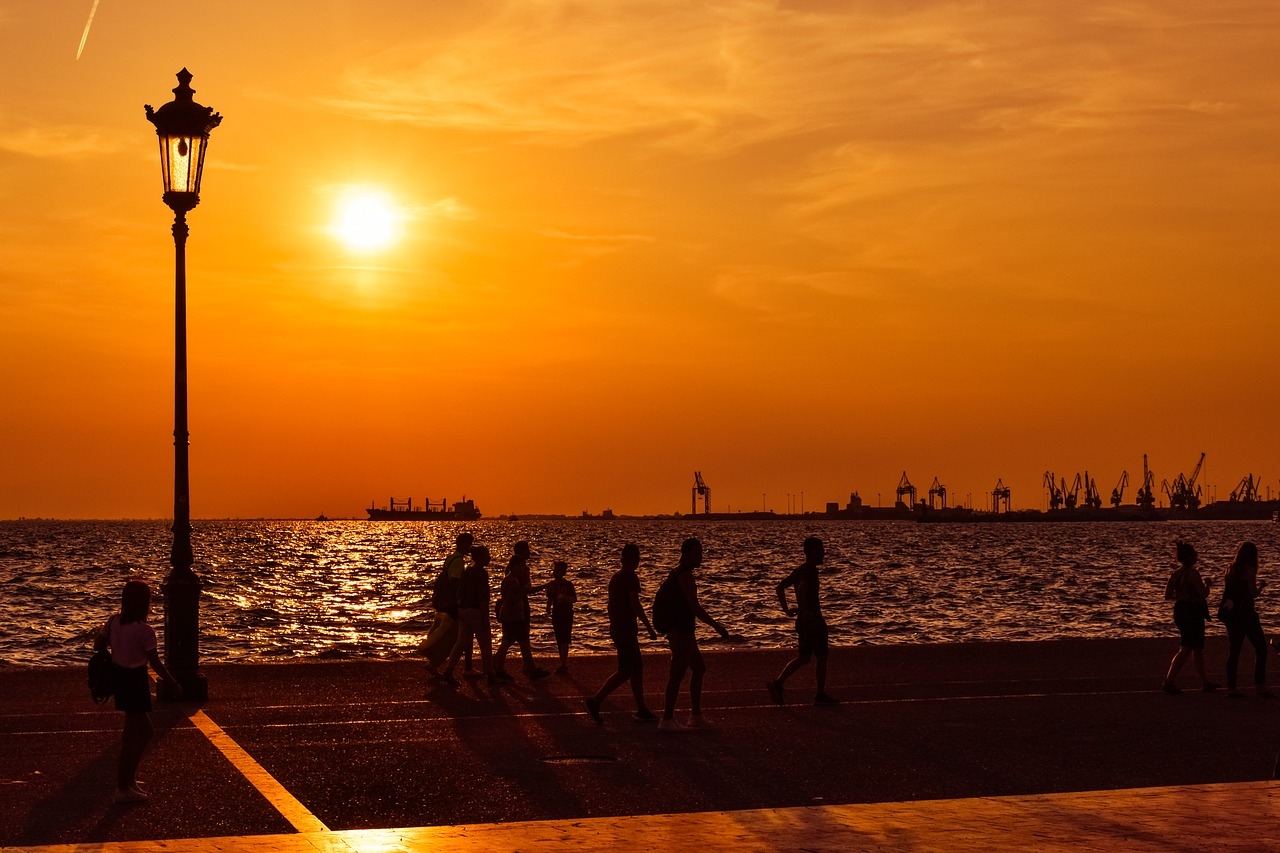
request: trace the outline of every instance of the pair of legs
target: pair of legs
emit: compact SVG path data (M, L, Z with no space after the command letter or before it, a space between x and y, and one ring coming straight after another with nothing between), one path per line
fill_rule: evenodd
M153 734L153 729L148 713L140 711L125 711L122 745L118 763L117 789L120 793L137 789L136 773L142 757Z
M776 679L766 684L769 693L777 704L782 704L782 689L787 679L800 669L808 664L811 659L816 658L816 688L815 701L820 704L835 704L834 700L826 693L827 661L829 654L829 645L827 628L824 620L819 616L803 616L797 617L796 628L798 639L798 647L797 656L786 664Z
M492 678L494 674L492 656L492 642L487 608L459 608L458 613L458 634L457 639L446 663L443 678L451 681L453 671L462 655L470 650L473 639L479 644L482 670L485 675Z
M701 698L703 679L707 670L694 634L673 630L668 633L668 641L672 656L668 680L665 692L663 720L674 720L674 714L680 688L686 672L690 673L689 689L692 716L701 717Z
M1253 647L1255 658L1254 682L1259 691L1265 691L1266 675L1266 657L1267 653L1266 638L1257 615L1253 613L1241 619L1228 622L1227 626L1230 649L1226 665L1227 673L1228 690L1233 693L1238 693L1236 688L1238 663L1241 650L1246 638Z
M530 639L530 624L526 621L502 623L502 637L496 652L495 669L496 673L505 673L505 661L508 650L514 645L519 645L525 674L534 677L537 673L546 674L534 663Z
M149 680L146 667L127 668L113 665L112 674L115 692L114 701L116 709L124 713L121 749L118 762L116 800L122 802L138 802L146 799L146 795L139 790L136 775L141 759L153 735L153 728L148 714L152 706Z
M1207 611L1203 605L1198 602L1178 602L1174 608L1174 620L1180 634L1180 648L1171 661L1165 680L1163 690L1172 693L1177 692L1176 679L1187 658L1191 658L1202 683L1204 691L1216 690L1219 685L1210 682L1207 676L1203 656L1205 641L1205 620Z
M787 663L774 682L780 688L790 676L808 664L813 656L809 651L801 651L797 657ZM816 657L815 675L818 695L825 695L825 688L827 672L827 654L823 653Z
M611 636L616 648L617 658L617 671L610 676L595 695L585 701L592 717L598 719L599 709L605 698L625 682L629 681L635 702L637 719L653 719L652 714L649 710L644 697L643 680L643 661L638 641L633 633L631 637L615 635Z
M553 613L552 620L553 632L556 639L559 656L559 672L566 672L568 667L568 658L571 641L573 614L570 612L566 614Z
M1196 648L1191 648L1187 646L1181 646L1172 660L1165 681L1166 689L1174 687L1177 676L1188 657L1192 659L1194 667L1202 682L1204 689L1209 690L1215 689L1219 686L1209 681L1207 677L1203 656L1203 646Z

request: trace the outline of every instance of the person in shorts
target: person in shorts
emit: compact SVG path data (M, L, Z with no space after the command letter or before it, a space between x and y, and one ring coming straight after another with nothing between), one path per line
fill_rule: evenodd
M562 675L568 673L568 659L572 636L572 627L574 619L574 607L577 599L574 584L566 578L568 566L565 561L554 561L553 566L553 578L545 587L546 592L547 610L551 618L553 633L556 640L560 663L555 672Z
M642 622L652 641L657 636L641 603L641 587L637 572L640 560L640 552L637 544L629 543L622 548L620 569L611 577L608 587L607 610L610 628L610 637L616 649L617 669L606 681L595 695L584 700L589 716L598 723L604 722L599 711L606 697L625 682L630 681L636 708L634 718L638 721L650 721L657 719L645 702L643 686L643 660L637 636L638 622Z
M122 591L120 612L109 619L95 639L95 650L110 649L112 660L112 683L115 708L124 713L122 744L117 767L116 801L123 803L141 802L148 799L136 777L138 766L154 731L148 715L153 706L147 669L148 664L166 683L171 697L180 697L183 689L158 657L156 632L148 623L151 598L150 587L145 581L135 578L126 582Z
M1165 693L1181 693L1175 681L1187 658L1191 658L1206 692L1218 689L1219 685L1210 681L1207 677L1203 654L1206 636L1206 623L1209 613L1207 603L1211 581L1205 581L1196 567L1198 556L1195 548L1187 542L1177 542L1175 552L1179 567L1170 576L1166 589L1166 598L1174 601L1173 618L1180 635L1180 647L1170 663L1162 688Z
M698 600L694 571L702 565L703 549L699 539L689 538L682 543L680 561L669 577L674 578L680 594L674 598L678 604L673 622L666 634L672 658L664 699L664 711L658 726L659 732L678 732L690 729L705 729L715 727L702 713L701 702L702 687L706 668L695 634L696 620L700 620L711 626L725 639L729 638L729 631L705 610ZM675 721L674 714L680 688L686 673L690 674L689 688L692 713L685 724Z
M775 703L783 704L783 687L786 680L799 669L808 664L811 658L816 658L816 692L814 703L820 705L834 705L838 702L825 691L829 645L827 625L821 613L819 591L819 568L824 560L824 546L821 538L809 537L803 543L805 561L776 586L775 591L783 613L796 617L795 628L798 638L798 652L796 657L787 663L777 678L766 683L766 688ZM790 607L787 598L787 588L794 588L797 607Z

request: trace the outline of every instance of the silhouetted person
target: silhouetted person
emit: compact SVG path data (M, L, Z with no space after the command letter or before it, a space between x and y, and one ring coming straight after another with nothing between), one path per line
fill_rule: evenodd
M447 659L456 643L458 632L458 600L461 581L466 565L466 556L470 553L473 542L472 534L463 532L456 537L454 551L445 560L433 586L432 605L436 612L435 619L419 650L427 657L427 668L433 678L439 678L439 668Z
M533 592L528 565L530 549L528 541L517 541L514 546L502 587L499 620L502 625L502 635L495 658L495 673L501 678L507 677L505 670L505 660L508 649L513 645L519 645L523 661L523 673L532 680L546 677L549 672L537 666L533 659L530 637L530 611L529 596Z
M637 638L638 622L643 622L651 640L657 637L640 600L641 585L636 570L640 561L640 552L637 544L629 543L622 548L621 568L613 574L608 585L607 609L611 642L615 645L617 660L617 671L609 677L595 695L585 700L587 711L596 722L603 722L599 712L604 699L623 683L630 680L636 707L635 720L650 721L657 718L647 707L644 696L642 653Z
M1255 600L1267 584L1257 580L1258 562L1258 548L1253 542L1243 542L1226 576L1222 604L1226 611L1224 621L1227 629L1230 649L1226 665L1228 694L1233 697L1244 696L1237 688L1237 669L1241 649L1246 638L1252 644L1255 656L1255 683L1257 696L1264 697L1273 695L1266 687L1266 665L1267 643L1255 606Z
M117 802L140 802L149 799L136 780L137 767L154 732L148 715L152 707L149 679L147 673L148 664L167 684L173 696L181 696L181 687L161 661L157 653L157 639L154 629L147 623L152 595L149 586L142 579L131 579L123 586L120 612L109 619L95 639L95 649L110 648L112 660L112 682L116 709L124 713L122 744L118 762L117 784L115 798Z
M454 687L459 684L452 674L458 662L475 638L479 645L483 672L490 684L499 683L493 668L490 628L490 597L487 567L490 561L489 550L483 546L474 546L471 550L472 563L465 568L462 576L459 594L458 618L459 626L457 639L439 680Z
M1177 542L1176 556L1180 566L1170 576L1166 589L1166 598L1174 601L1173 617L1180 634L1180 648L1171 661L1162 689L1167 693L1181 693L1175 681L1187 658L1191 657L1205 691L1217 690L1219 685L1208 680L1204 663L1205 623L1209 616L1207 600L1211 583L1204 580L1196 567L1198 556L1194 547L1187 542Z
M811 658L816 658L816 692L814 703L820 705L834 705L838 702L825 692L829 646L827 625L821 613L819 590L819 566L824 562L824 548L822 540L816 537L809 537L802 543L806 561L777 585L775 591L783 613L796 617L795 628L798 638L798 656L787 663L776 679L765 684L769 693L776 704L783 704L783 686L789 677L809 662ZM786 592L789 587L794 589L797 606L793 608L788 605Z
M699 540L691 538L682 542L680 562L669 576L680 594L671 598L673 605L671 623L666 632L672 656L668 681L665 692L664 711L658 727L663 732L683 731L689 728L709 728L713 725L703 716L701 706L702 684L706 669L695 634L695 620L700 620L711 626L727 640L729 636L727 629L708 614L698 600L694 571L702 564L703 550ZM682 725L673 718L680 688L686 672L690 673L690 686L691 715L686 725Z
M568 672L568 661L574 615L574 606L577 600L575 587L566 577L568 563L556 560L553 564L553 579L546 586L547 611L551 618L553 633L556 640L560 663L556 671L560 675Z

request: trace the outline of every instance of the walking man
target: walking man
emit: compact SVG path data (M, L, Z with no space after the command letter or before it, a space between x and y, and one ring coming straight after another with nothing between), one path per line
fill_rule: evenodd
M610 676L595 695L584 700L589 716L598 723L604 722L599 712L604 699L629 679L636 706L635 720L650 721L656 718L646 705L643 688L643 661L637 635L638 621L642 621L651 641L657 636L641 604L640 595L640 582L636 571L640 561L640 551L636 544L628 543L622 548L621 567L611 578L608 587L607 611L610 625L610 638L615 646L617 658L617 671Z
M670 671L665 693L664 712L657 728L662 732L677 732L695 728L713 728L712 724L703 716L701 706L702 684L706 669L695 635L695 620L702 620L726 639L730 638L727 629L707 613L698 600L694 572L702 564L703 550L699 539L689 537L682 544L680 561L659 590L654 605L654 619L657 629L667 634L671 655ZM691 713L687 723L682 725L674 719L675 708L685 672L690 672L690 690Z
M783 704L783 687L786 680L810 661L811 657L816 657L816 678L817 686L814 705L834 705L838 702L825 692L829 644L827 626L820 612L818 567L824 562L824 546L821 538L809 537L803 543L805 562L777 585L775 591L783 612L796 617L795 627L798 637L798 653L796 658L788 662L777 678L765 684L774 703ZM788 587L794 588L797 606L793 608L788 605L786 591Z

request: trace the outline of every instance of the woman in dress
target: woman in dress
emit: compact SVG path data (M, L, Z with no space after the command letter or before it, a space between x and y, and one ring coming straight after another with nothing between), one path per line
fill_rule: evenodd
M113 666L112 677L115 708L124 713L122 744L118 762L116 802L143 802L149 797L140 787L136 774L142 756L153 734L153 728L148 715L152 707L150 684L147 672L148 664L167 683L171 696L181 696L181 687L158 657L156 632L148 623L151 598L150 588L144 580L134 578L126 582L122 591L120 612L109 619L95 640L95 649L110 648Z
M1198 556L1194 547L1187 542L1177 542L1176 555L1179 566L1170 577L1166 590L1166 597L1174 601L1173 617L1180 636L1180 648L1171 661L1162 689L1167 693L1175 694L1181 692L1176 683L1177 677L1187 658L1191 657L1205 691L1215 691L1220 685L1209 681L1206 675L1203 653L1205 642L1205 625L1208 614L1207 600L1210 583L1204 580L1196 567Z
M1255 600L1265 587L1265 581L1257 581L1258 561L1258 548L1253 542L1243 542L1226 576L1222 604L1224 621L1227 629L1230 649L1226 665L1228 696L1239 697L1244 695L1237 687L1237 671L1240 652L1245 640L1249 640L1254 649L1255 661L1254 681L1257 696L1268 697L1274 695L1266 687L1266 667L1267 643L1255 606Z

